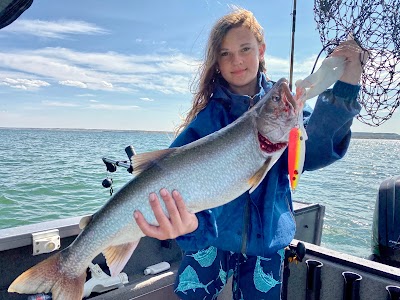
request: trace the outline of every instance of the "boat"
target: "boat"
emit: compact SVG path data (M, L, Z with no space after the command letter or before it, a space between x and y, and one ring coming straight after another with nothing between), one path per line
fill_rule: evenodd
M320 246L322 236L325 207L317 203L293 202L294 215L297 228L295 238L286 250L284 274L282 283L283 299L295 300L300 299L343 299L347 300L360 299L372 300L393 299L400 299L400 176L395 176L382 182L377 197L374 221L372 252L370 259L361 258L329 249ZM140 299L144 300L163 299L178 299L174 292L174 283L183 253L174 240L162 241L144 236L120 275L110 278L104 257L100 254L93 261L88 271L88 277L85 286L86 299ZM80 234L79 222L84 216L75 217L4 229L0 229L0 299L26 299L28 295L11 294L7 292L7 288L15 278L23 272L52 254L68 246ZM132 166L127 162L131 159L118 161L103 157L106 167L113 173L120 167L128 169ZM230 282L217 299L222 300L232 299ZM150 273L146 270L161 263L168 267ZM134 153L133 146L128 146L125 150L129 159ZM32 299L52 299L47 295L38 295L45 298L29 298Z
M284 299L294 300L301 299L318 299L325 300L344 299L348 300L355 299L377 300L390 299L400 299L400 269L394 265L400 263L399 257L398 240L395 246L381 242L378 246L383 254L391 252L392 256L380 258L382 262L365 259L328 249L320 246L325 208L322 204L294 202L294 213L297 229L295 238L286 251L287 261L285 265L283 288L284 292ZM182 256L182 252L174 240L161 241L144 236L123 271L128 281L110 279L103 255L96 256L89 274L100 273L95 283L90 284L91 277L84 286L92 292L87 299L136 299L147 300L160 299L173 300L178 299L174 293L173 285ZM73 218L69 218L10 228L0 230L0 299L27 299L27 295L11 294L7 292L8 285L21 273L51 255L54 251L48 251L48 245L59 244L61 248L55 247L57 251L68 246L80 232L79 223L83 216L78 216ZM381 184L380 193L396 195L396 204L384 200L384 196L378 197L378 203L384 203L379 209L387 208L391 204L399 210L400 198L400 176L388 179ZM168 262L169 268L157 274L145 275L146 268L161 262ZM217 299L221 300L232 299L229 283ZM397 222L397 227L384 221L390 231L400 230L399 222L400 214L391 219ZM298 252L299 244L305 247L305 256ZM391 241L390 237L386 231L382 240ZM43 248L45 253L37 255ZM375 254L375 260L379 260L379 255ZM101 268L96 270L95 266Z
M282 299L333 300L339 299L352 300L362 299L369 300L400 299L400 175L386 179L380 186L375 209L373 249L369 260L321 247L321 241L325 207L318 203L293 202L297 230L295 238L286 249ZM109 276L104 257L100 255L96 257L88 270L88 277L85 286L86 299L134 299L147 300L160 299L173 300L178 299L174 292L174 282L183 253L174 240L162 241L148 237L143 237L137 248L120 275L114 278ZM23 295L6 292L8 287L14 279L24 271L56 252L68 246L80 232L79 223L83 216L75 217L4 229L0 229L0 299L51 299L51 295ZM19 0L1 0L0 5L0 28L9 25L31 5L33 1ZM125 162L102 158L106 165L122 167L129 169L130 165ZM230 282L217 299L222 300L232 299ZM166 267L158 270L159 263ZM127 152L128 156L133 155L132 151Z

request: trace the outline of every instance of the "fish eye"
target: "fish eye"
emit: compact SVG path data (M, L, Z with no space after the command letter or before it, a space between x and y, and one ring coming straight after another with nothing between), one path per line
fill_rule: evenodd
M274 94L276 95L272 95L271 99L273 100L271 101L278 102L282 99L281 98L279 94Z

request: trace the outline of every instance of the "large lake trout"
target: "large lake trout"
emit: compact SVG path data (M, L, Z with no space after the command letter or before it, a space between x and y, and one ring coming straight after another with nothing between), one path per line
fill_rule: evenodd
M140 210L149 223L157 224L149 203L149 193L158 191L164 187L171 191L175 189L180 192L189 210L195 212L219 206L233 200L248 190L253 191L263 179L268 171L287 147L289 131L298 123L298 111L301 107L292 96L285 79L280 79L264 97L252 108L234 122L222 129L185 146L136 155L133 158L132 164L136 176L115 193L104 206L89 219L84 219L80 222L84 228L71 245L21 274L10 286L8 291L29 294L52 292L53 300L81 299L88 266L99 253L104 254L112 276L119 274L132 254L143 234L134 220L133 215L134 210Z

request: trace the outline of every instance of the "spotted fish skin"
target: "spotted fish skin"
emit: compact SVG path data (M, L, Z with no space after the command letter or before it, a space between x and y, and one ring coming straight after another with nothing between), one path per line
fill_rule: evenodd
M104 206L89 219L85 219L82 223L83 230L71 245L23 273L9 287L8 292L31 294L52 292L53 300L70 300L81 299L88 266L98 254L103 253L112 276L119 274L129 259L143 234L133 219L133 210L140 210L149 223L158 225L149 202L149 194L153 192L159 193L160 188L179 191L185 201L187 208L193 213L223 205L235 199L248 190L252 192L259 184L287 147L289 131L297 122L299 105L291 94L286 79L280 79L265 96L261 99L249 110L234 122L216 132L184 146L135 155L132 162L135 177L114 194ZM167 214L166 208L162 202L163 210Z

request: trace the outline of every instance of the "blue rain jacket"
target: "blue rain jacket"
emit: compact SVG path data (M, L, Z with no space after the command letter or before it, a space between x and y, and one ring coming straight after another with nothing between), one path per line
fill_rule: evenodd
M288 177L287 151L285 151L268 173L261 183L253 193L246 192L236 199L222 206L196 213L200 225L194 232L181 236L176 239L180 247L185 251L197 251L212 245L222 250L244 253L248 255L267 257L288 245L294 237L296 227L293 211L291 194ZM333 87L320 95L313 110L309 106L304 108L304 121L308 137L306 144L306 156L304 170L310 171L324 167L343 157L349 145L351 135L350 128L353 119L359 112L361 108L356 99L359 91L359 86L351 85L338 80ZM250 105L251 97L232 93L220 83L216 88L208 104L186 128L176 138L170 147L177 147L187 144L216 131L231 123L248 110ZM259 77L260 92L252 98L255 103L272 88L273 82L268 81L262 73Z

